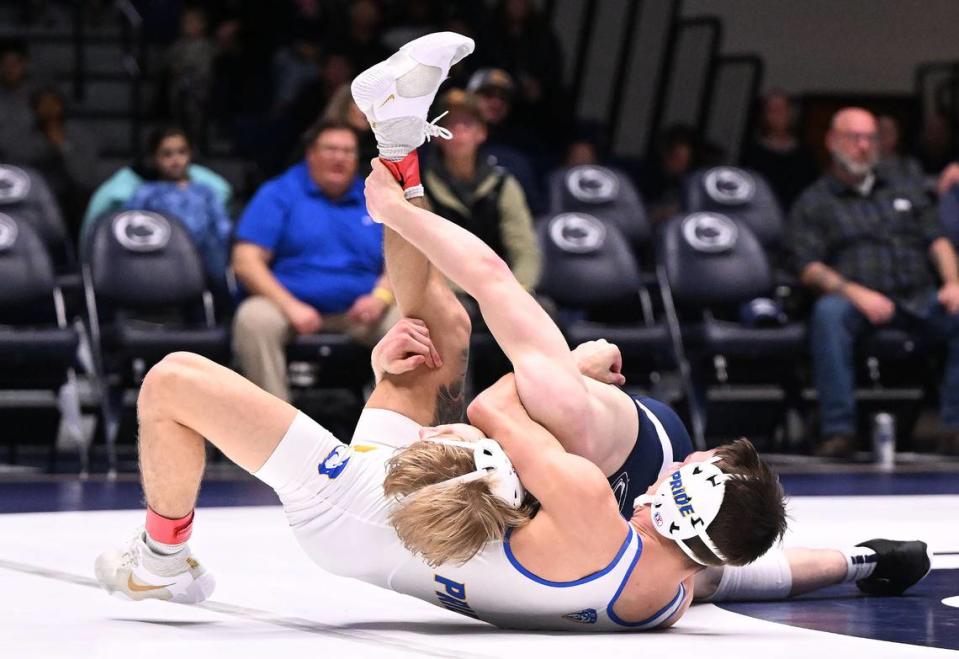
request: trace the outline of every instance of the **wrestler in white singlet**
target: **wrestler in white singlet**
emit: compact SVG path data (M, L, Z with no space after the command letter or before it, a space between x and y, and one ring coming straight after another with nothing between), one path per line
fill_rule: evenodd
M388 520L394 502L382 493L387 462L395 449L418 440L420 426L402 414L378 409L364 410L350 446L346 446L302 413L297 416L283 441L256 476L277 490L296 537L312 560L331 573L359 579L501 627L551 630L626 631L656 627L679 609L686 594L682 585L668 605L644 621L623 621L611 611L640 556L643 542L629 523L623 523L623 544L608 567L574 582L553 582L541 579L524 568L511 552L509 540L490 542L466 564L447 564L434 568L405 549Z

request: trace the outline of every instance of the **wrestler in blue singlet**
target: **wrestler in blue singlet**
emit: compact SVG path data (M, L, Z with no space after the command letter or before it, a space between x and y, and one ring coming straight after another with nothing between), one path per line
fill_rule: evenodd
M680 462L693 451L691 439L683 423L669 405L648 397L630 396L636 404L639 417L639 431L635 445L622 466L607 478L617 498L621 512L627 520L633 516L633 502L636 497L642 495L658 479L662 469L673 462ZM672 455L665 455L663 443L649 414L653 414L664 429Z

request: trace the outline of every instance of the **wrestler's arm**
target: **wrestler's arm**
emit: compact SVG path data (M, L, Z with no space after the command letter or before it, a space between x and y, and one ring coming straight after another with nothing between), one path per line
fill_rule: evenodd
M475 398L467 410L470 422L501 445L509 457L525 488L540 502L542 509L555 519L561 519L564 530L591 541L621 543L623 529L617 503L602 472L591 462L582 457L566 452L555 436L529 416L519 398L512 375L507 375ZM608 525L596 524L603 516L611 521ZM609 537L595 537L597 533L608 533Z
M411 206L403 201L402 193L384 167L374 161L373 172L367 180L367 204L371 215L389 226L428 257L433 265L477 300L487 325L513 365L521 398L530 415L566 441L579 443L583 454L589 454L590 428L591 413L586 385L572 358L564 337L548 315L516 280L503 260L476 236L428 211Z
M418 250L391 229L386 228L384 239L385 262L398 307L403 315L420 319L426 324L425 337L440 355L442 363L438 368L419 368L399 374L386 374L379 380L365 407L393 410L412 419L421 425L437 425L462 421L465 413L465 377L471 328L468 314L448 287L445 279ZM420 198L403 202L406 206L425 205L425 200Z

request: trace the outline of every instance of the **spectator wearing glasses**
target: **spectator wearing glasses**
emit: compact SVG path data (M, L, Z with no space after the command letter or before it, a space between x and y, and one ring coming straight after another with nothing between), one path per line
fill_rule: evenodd
M487 129L475 96L460 89L451 89L441 100L442 109L449 113L443 118L443 125L453 133L450 140L437 140L438 157L432 159L422 176L427 198L436 213L467 229L487 243L509 266L519 283L531 291L538 282L542 267L541 256L533 227L532 217L523 192L515 177L501 167L492 165L480 156L480 149L487 136Z
M356 176L358 147L356 132L347 123L321 120L307 131L304 141L306 152L303 160L261 187L246 208L236 228L231 262L245 297L237 309L234 324L234 349L244 374L262 388L287 401L285 346L294 335L324 331L343 332L370 346L383 336L395 318L392 293L383 266L383 229L367 215L362 180Z
M470 78L465 89L473 95L477 110L485 124L487 136L482 148L482 157L494 159L495 163L509 172L518 180L534 213L539 214L546 211L545 199L539 188L531 154L543 153L542 146L530 130L516 123L512 115L515 85L512 77L504 69L486 68L476 71Z
M949 432L943 449L951 453L959 449L959 269L954 249L941 230L936 211L922 187L913 179L891 176L879 168L879 132L875 116L860 108L845 108L834 116L826 139L833 167L799 197L790 214L791 241L802 283L820 294L814 309L810 334L816 387L819 395L822 439L816 452L823 457L850 457L856 447L856 429L854 349L856 340L872 327L901 327L948 343L948 356L941 391L941 419Z

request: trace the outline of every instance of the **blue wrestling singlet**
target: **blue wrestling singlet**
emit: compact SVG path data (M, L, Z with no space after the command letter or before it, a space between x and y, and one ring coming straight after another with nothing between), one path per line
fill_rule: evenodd
M684 425L675 412L666 404L651 398L631 396L636 405L639 418L639 432L635 445L622 466L608 478L619 505L622 514L628 521L633 515L633 502L636 497L642 495L659 477L662 470L672 462L680 462L693 451L691 439ZM661 437L657 425L662 429L664 437Z

